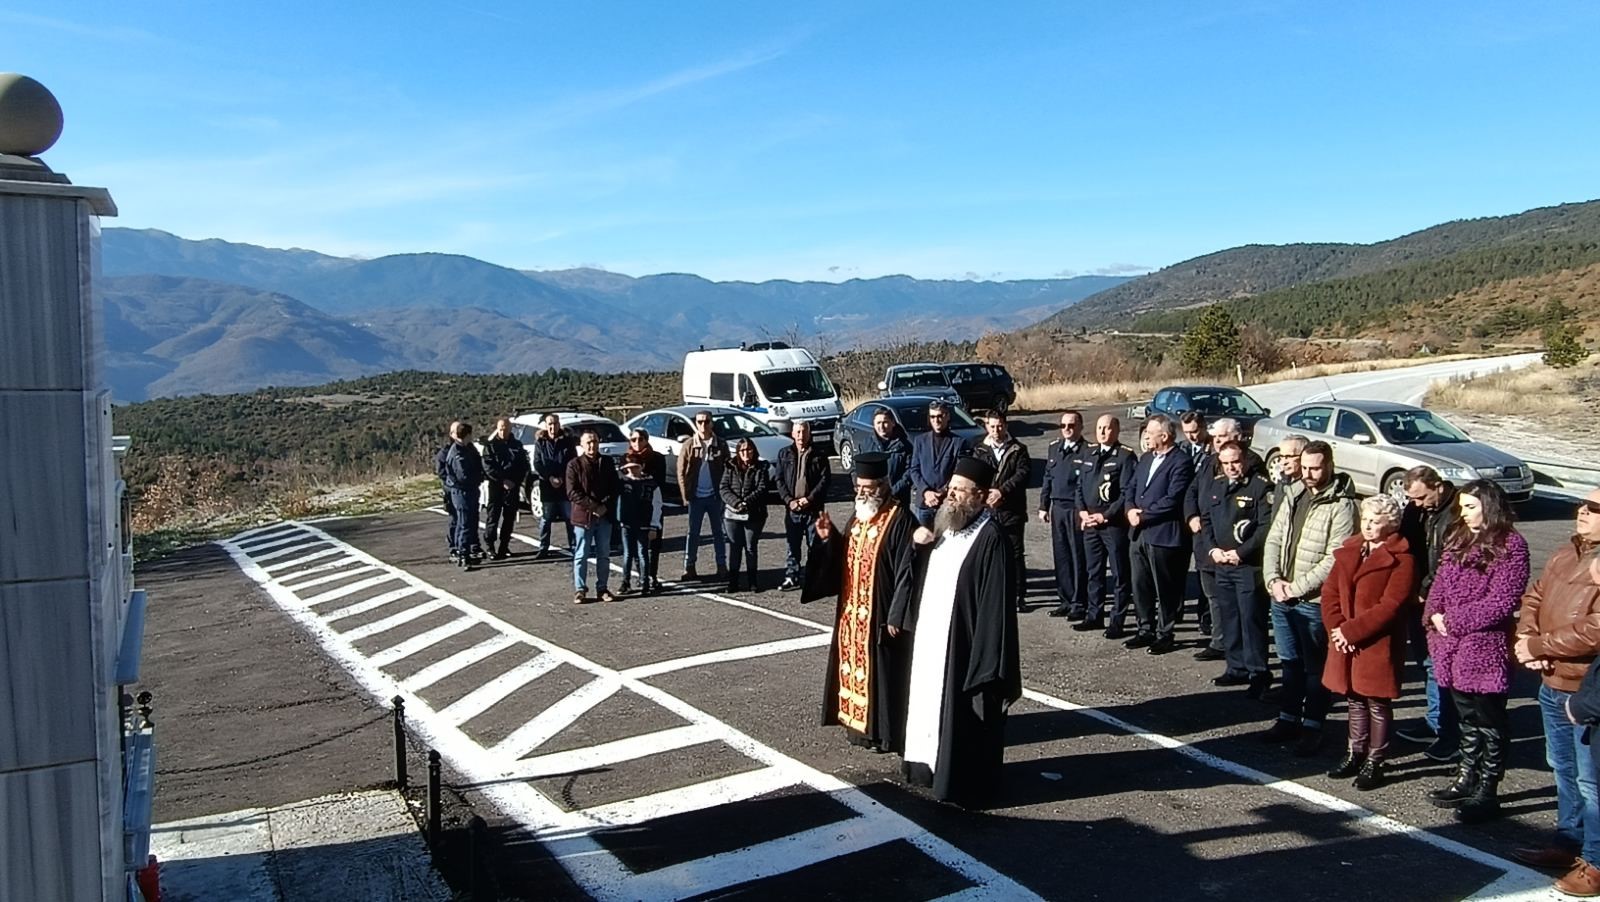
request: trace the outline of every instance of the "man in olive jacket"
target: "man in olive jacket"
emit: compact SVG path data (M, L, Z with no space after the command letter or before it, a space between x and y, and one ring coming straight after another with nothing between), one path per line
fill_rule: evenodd
M1320 679L1326 659L1327 635L1321 616L1320 590L1333 566L1333 552L1356 531L1358 519L1354 488L1348 475L1335 472L1333 450L1325 441L1309 442L1301 453L1302 483L1285 492L1279 509L1275 510L1264 553L1263 575L1271 601L1271 619L1284 679L1280 713L1276 722L1259 736L1266 742L1282 742L1299 738L1294 754L1303 757L1313 756L1321 747L1323 722L1330 704L1330 695Z
M1600 894L1600 798L1596 792L1596 771L1585 740L1588 728L1572 725L1568 715L1568 701L1577 692L1588 669L1600 654L1600 583L1596 574L1596 550L1600 548L1600 489L1579 503L1571 542L1559 548L1523 596L1513 652L1520 664L1543 673L1539 696L1546 747L1546 759L1552 769L1557 792L1557 839L1547 847L1515 850L1514 857L1537 867L1558 867L1569 871L1563 879L1586 890L1576 893L1558 884L1557 888L1574 895Z

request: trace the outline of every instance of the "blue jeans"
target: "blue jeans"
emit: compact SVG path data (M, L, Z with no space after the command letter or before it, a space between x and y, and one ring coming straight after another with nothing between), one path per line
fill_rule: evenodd
M1597 792L1595 766L1591 751L1580 739L1587 727L1573 725L1567 718L1565 704L1571 694L1540 684L1539 698L1546 744L1546 759L1553 772L1557 793L1557 833L1581 849L1581 857L1592 865L1600 861L1600 796Z
M575 546L573 527L570 520L570 503L566 502L541 504L541 512L538 548L542 551L546 550L550 547L552 523L558 520L565 522L569 549Z
M452 517L451 521L453 532L451 539L452 548L458 555L479 550L478 522L478 499L476 490L465 490L450 488Z
M695 569L703 519L709 517L716 566L721 569L726 567L726 555L723 518L724 506L720 496L714 494L706 497L689 497L688 502L688 516L689 520L684 557L684 567L686 571Z
M1282 700L1279 719L1300 723L1306 727L1320 729L1330 706L1330 694L1323 684L1322 679L1326 658L1327 636L1323 625L1321 604L1302 600L1291 606L1273 600L1270 606L1274 635L1279 658L1283 666Z
M587 559L590 554L594 554L596 561L596 575L595 586L597 594L606 591L608 587L612 524L607 519L598 519L589 526L578 526L574 528L575 542L573 561L574 587L576 591L587 592Z
M1425 693L1427 704L1425 719L1429 726L1439 738L1444 740L1447 747L1453 747L1459 739L1459 730L1455 708L1448 694L1441 691L1435 679L1432 658L1424 658L1423 665L1425 676Z
M785 578L799 581L803 576L802 552L809 547L814 535L812 528L817 516L809 512L798 512L786 510L784 516L786 547Z
M621 526L623 547L622 573L624 585L628 585L635 567L639 575L641 587L648 585L649 570L650 538L651 529L643 526Z

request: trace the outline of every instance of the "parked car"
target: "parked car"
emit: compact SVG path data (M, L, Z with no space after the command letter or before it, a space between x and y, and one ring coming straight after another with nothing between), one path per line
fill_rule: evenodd
M1265 418L1256 424L1256 446L1264 451L1292 433L1326 441L1334 448L1336 470L1349 474L1358 492L1402 494L1405 471L1417 465L1428 465L1456 484L1481 477L1498 483L1513 503L1530 499L1535 481L1531 471L1521 459L1473 439L1440 416L1421 408L1390 401L1322 401L1299 405L1279 417ZM1275 466L1276 450L1267 451L1267 466Z
M929 403L938 399L927 397L904 396L863 402L843 417L839 443L840 466L848 472L853 466L853 457L857 449L863 446L873 433L873 420L880 408L888 410L905 432L908 440L930 429L927 417ZM952 431L976 444L984 439L987 431L959 406L952 406L950 410Z
M1246 439L1251 439L1256 422L1270 415L1270 410L1264 408L1245 392L1235 387L1219 385L1173 385L1158 390L1148 404L1132 406L1129 410L1131 419L1143 419L1156 414L1162 414L1176 421L1182 414L1192 410L1203 414L1208 421L1226 417L1237 420Z
M997 364L968 362L944 365L949 383L962 399L964 405L969 411L1008 410L1016 401L1016 391L1014 381L1005 367Z
M894 365L887 368L884 379L877 384L881 397L917 396L938 398L947 402L960 405L965 403L959 393L951 385L943 365L928 363Z
M693 418L697 412L706 411L711 413L713 432L732 447L740 438L749 437L754 441L762 459L771 467L782 449L793 442L789 436L781 435L746 412L730 407L695 405L685 405L642 412L631 419L622 427L629 435L634 429L643 428L649 436L652 448L666 457L667 482L676 486L678 449L682 441L693 434Z
M564 432L576 441L582 432L592 430L598 434L600 453L619 460L627 451L626 437L616 422L600 415L573 411L556 412ZM545 413L528 412L512 417L512 435L526 446L531 457L534 439L541 428ZM489 420L476 435L476 444L481 454L484 441L492 435L493 423ZM533 511L539 510L541 502L536 481L530 499ZM488 491L486 482L480 489L480 507L486 507Z

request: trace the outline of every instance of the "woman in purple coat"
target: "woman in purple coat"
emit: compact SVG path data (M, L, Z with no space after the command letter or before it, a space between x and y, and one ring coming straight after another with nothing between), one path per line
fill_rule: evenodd
M1436 806L1456 809L1459 820L1476 823L1499 814L1497 794L1507 752L1506 707L1512 665L1510 636L1514 613L1530 577L1527 542L1514 530L1511 509L1498 485L1487 480L1474 480L1461 488L1457 501L1460 517L1446 535L1443 550L1424 610L1424 622L1438 686L1449 691L1461 719L1461 760L1453 783L1427 793Z

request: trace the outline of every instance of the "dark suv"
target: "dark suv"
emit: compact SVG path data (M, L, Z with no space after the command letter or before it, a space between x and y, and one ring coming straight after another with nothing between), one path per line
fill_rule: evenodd
M951 386L961 395L964 407L975 414L992 409L1008 410L1016 399L1014 380L1005 367L996 364L969 362L944 365Z

